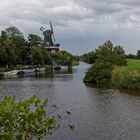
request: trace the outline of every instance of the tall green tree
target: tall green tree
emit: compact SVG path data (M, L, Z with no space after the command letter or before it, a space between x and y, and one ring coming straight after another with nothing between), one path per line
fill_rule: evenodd
M16 55L17 61L16 59L16 64L22 64L22 58L23 52L25 45L25 40L23 34L17 27L12 26L7 28L6 27L5 31L8 39L12 41L12 43L15 47L15 51L14 49Z
M76 61L79 61L76 56L74 56L70 53L64 50L62 50L58 55L57 60L60 65L74 65L72 64Z
M31 47L32 60L32 64L35 65L40 65L38 64L43 65L44 65L45 61L44 63L44 58L43 54L42 56L43 52L42 48L36 47L32 48Z
M140 50L138 50L137 53L137 55L136 55L139 60L140 58Z
M95 62L96 58L95 52L93 51L91 52L83 54L85 55L80 56L81 61L83 61L87 63L92 64Z
M1 51L0 56L0 66L5 66L7 65L11 67L12 66L16 65L17 56L16 52L16 48L11 39L9 38L8 37L6 32L4 31L1 32L0 41L0 53Z
M42 38L37 35L33 34L29 34L28 37L28 46L31 47L41 47L43 42Z
M23 37L23 35L19 29L14 26L12 26L5 29L5 30L8 37L10 38Z
M107 41L103 44L98 47L98 49L96 49L95 53L97 61L96 59L96 61L100 62L104 62L103 61L107 63L110 63L112 65L126 65L127 62L125 58L125 50L124 52L123 47L119 46L114 46L110 40Z
M84 81L87 82L95 83L99 85L103 85L110 84L111 82L111 74L113 67L117 65L117 66L126 65L125 53L122 47L120 46L114 46L110 40L108 40L103 44L98 47L95 52L96 58L96 60L94 64L87 72L85 76Z

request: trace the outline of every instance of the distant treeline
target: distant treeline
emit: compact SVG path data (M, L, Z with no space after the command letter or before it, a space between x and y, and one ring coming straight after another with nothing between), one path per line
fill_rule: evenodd
M3 68L1 67L8 69L14 69L16 66L21 65L51 65L52 63L52 57L57 61L58 61L59 64L66 65L75 63L75 61L79 61L76 59L78 58L66 51L62 51L58 54L49 54L46 49L42 46L43 42L42 38L40 36L33 34L28 34L27 39L25 39L23 33L17 28L13 26L11 27L9 27L2 31L1 30L0 39L0 67Z
M126 55L126 58L131 59L140 59L140 50L138 50L136 54L137 55L131 54Z
M80 60L87 63L91 64L95 63L95 62L97 58L96 50L94 51L92 51L84 54L80 56ZM138 50L136 54L137 55L132 54L128 54L127 56L125 53L125 57L128 59L140 59L140 50Z

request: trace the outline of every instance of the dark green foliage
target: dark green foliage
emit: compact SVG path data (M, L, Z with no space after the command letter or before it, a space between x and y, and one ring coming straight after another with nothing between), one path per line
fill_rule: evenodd
M45 136L49 136L50 135L61 126L59 122L63 120L64 116L63 117L59 114L54 115L56 116L50 114L50 110L52 113L58 109L57 105L52 105L52 112L49 108L49 114L47 111L48 104L48 100L40 100L37 96L33 96L28 99L24 100L18 101L13 97L9 96L5 96L0 101L0 139L3 140L30 140L35 139L35 138L39 140ZM73 124L69 124L68 127L72 130L74 130L75 126ZM68 110L67 113L69 115L71 114ZM2 87L0 87L0 90L2 90Z
M126 58L129 59L136 59L136 55L132 54L128 54L127 56L126 54Z
M115 48L111 42L112 41L107 41L102 45L97 48L95 52L96 57L96 61L95 62L92 66L93 67L89 68L85 76L84 80L85 82L89 82L94 83L98 85L107 85L111 83L111 74L112 70L115 65L120 65L118 66L126 65L125 53L122 47L118 46L115 46Z
M37 35L33 34L29 34L28 37L28 46L31 47L37 47L42 46L43 40L41 39L42 38Z
M6 30L1 32L0 41L0 67L8 67L8 69L12 69L16 67L14 66L21 65L37 65L50 64L51 62L51 61L47 52L42 46L41 48L42 40L39 36L33 34L29 34L28 36L28 40L26 42L25 40L23 36L23 35L18 28L12 26L5 29Z
M17 28L13 26L7 28L3 31L1 31L0 42L0 67L6 68L4 69L6 70L10 70L16 68L17 65L52 65L53 61L60 65L69 65L69 66L78 64L79 60L78 57L74 56L71 54L65 51L61 51L60 53L56 54L49 54L45 48L43 47L42 46L43 42L41 38L37 35L33 34L29 34L27 38L29 39L25 40L23 35L21 31Z
M92 64L95 62L96 58L95 52L93 51L91 52L83 54L85 55L80 56L80 60L87 63Z
M137 58L140 59L140 50L138 50L137 53Z
M66 111L66 112L69 116L71 113L72 112Z
M3 38L0 38L0 66L5 66L9 64L9 66L15 65L16 63L17 57L18 57L16 53L16 47L15 46L10 39L3 40Z
M111 64L112 65L126 65L127 63L126 59L125 58L125 53L123 49L123 47L119 46L113 46L112 42L110 41L106 41L103 45L99 46L98 49L97 48L95 52L96 58L96 62L103 62L107 63L106 62Z
M61 51L59 54L59 64L64 65L72 65L72 56L73 58L72 54L71 54L66 51Z
M74 56L70 53L64 50L63 50L57 55L53 56L53 57L58 64L61 65L65 66L68 65L68 66L77 65L79 61L78 57Z
M20 31L20 30L15 27L8 27L10 28L6 28L4 32L3 30L1 33L0 40L0 52L3 52L1 53L0 54L0 66L4 66L9 65L7 66L12 67L18 64L22 63L22 59L21 61L22 55L22 51L25 45L25 41L23 35Z
M35 47L31 49L32 59L32 64L35 65L40 65L38 64L44 65L44 56L41 54L43 54L42 50L43 52L42 48L38 47Z
M95 84L101 85L105 84L106 85L110 84L111 78L111 72L112 68L111 63L100 62L96 62L91 68L89 68L85 76L84 81L85 82L91 82Z
M75 128L75 125L68 125L68 127L72 130L76 129Z
M46 110L47 106L48 100L46 100L42 101L35 96L28 98L30 99L20 101L16 101L14 97L5 96L0 102L0 138L3 140L32 140L30 139L35 138L39 139L46 135L51 135L59 126L58 122L56 121L55 117L49 117Z
M122 66L127 64L127 61L125 57L125 52L123 48L124 47L119 46L115 46L113 49L113 57L112 55L113 61L114 59L113 65Z
M19 37L23 37L23 35L18 28L17 28L13 26L6 28L5 30L7 37L14 39L14 38Z

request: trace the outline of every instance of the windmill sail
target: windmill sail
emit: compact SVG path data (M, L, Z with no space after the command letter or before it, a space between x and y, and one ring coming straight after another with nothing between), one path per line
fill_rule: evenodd
M53 28L51 20L50 22L49 22L52 33L52 38L53 36L54 43L56 43L56 39L55 38Z

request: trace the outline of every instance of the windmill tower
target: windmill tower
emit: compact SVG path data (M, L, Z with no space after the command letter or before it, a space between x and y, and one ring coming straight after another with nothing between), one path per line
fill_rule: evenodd
M53 27L51 21L49 22L50 28L50 29L45 30L45 27L44 29L42 25L40 29L43 33L44 37L43 45L45 49L46 48L49 53L57 53L61 50L59 48L60 44L56 43L56 39L55 39Z

